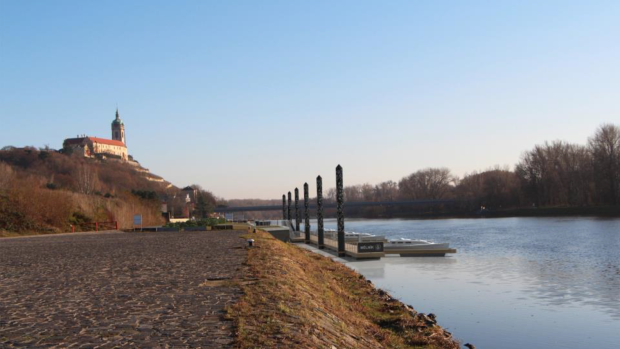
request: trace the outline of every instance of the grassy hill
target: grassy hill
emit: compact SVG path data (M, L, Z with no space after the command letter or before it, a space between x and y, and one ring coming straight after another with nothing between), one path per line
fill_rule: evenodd
M118 221L121 228L131 228L133 214L142 214L146 225L163 223L160 211L160 199L179 189L165 181L155 180L161 178L150 173L138 165L113 160L88 159L74 155L68 155L54 150L27 148L5 148L0 151L0 231L22 234L30 232L58 232L71 231L71 225L75 225L77 230L88 230L86 223L100 221Z

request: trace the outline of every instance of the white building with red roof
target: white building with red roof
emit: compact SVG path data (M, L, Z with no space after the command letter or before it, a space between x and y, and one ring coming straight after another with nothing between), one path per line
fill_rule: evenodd
M115 120L112 123L112 139L106 139L86 136L74 138L65 139L63 143L63 151L70 152L87 157L116 158L124 161L128 161L128 153L126 145L125 130L124 123L120 118L117 108Z

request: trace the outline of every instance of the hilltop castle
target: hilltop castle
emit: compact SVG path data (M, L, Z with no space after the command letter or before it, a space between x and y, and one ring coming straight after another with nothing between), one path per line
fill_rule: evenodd
M63 150L79 154L85 157L114 158L124 161L128 161L129 159L126 143L125 127L123 121L120 119L118 109L116 109L116 116L111 125L112 135L112 139L107 139L85 136L74 138L65 139L63 143Z

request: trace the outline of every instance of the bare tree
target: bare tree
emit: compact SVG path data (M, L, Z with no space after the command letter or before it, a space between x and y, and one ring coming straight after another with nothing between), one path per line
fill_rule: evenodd
M377 200L376 193L373 186L367 183L360 186L361 198L362 196L363 201L375 201Z
M76 183L78 187L78 192L89 195L94 193L99 182L97 172L89 166L83 163L78 169L77 175L77 179Z
M618 204L619 179L620 175L619 171L620 165L620 127L610 124L604 124L598 129L593 137L589 139L588 145L593 157L593 162L596 184L599 193L605 201L614 205Z
M398 196L398 183L391 181L386 181L376 185L374 191L375 189L376 196L378 201L393 201L397 200Z
M427 169L420 170L402 179L399 183L400 194L403 198L416 200L423 199L442 199L448 197L452 188L453 178L448 168L429 168Z
M327 200L334 201L336 200L336 190L335 188L331 188L327 191L327 195L325 195L325 197Z
M9 189L10 182L13 177L14 172L11 167L7 164L0 162L0 191L3 191Z
M522 183L524 193L538 205L582 205L591 203L591 189L592 185L591 158L585 147L560 141L534 146L533 150L525 152L515 171Z
M515 173L506 169L502 169L497 166L486 171L479 173L475 172L469 175L464 176L457 186L456 191L456 195L461 199L469 200L490 208L507 207L513 207L519 205L520 201L520 191L521 189L519 179Z
M352 186L346 186L343 188L344 196L344 200L348 202L355 202L362 201L363 198L362 193L361 186L359 185L356 185Z

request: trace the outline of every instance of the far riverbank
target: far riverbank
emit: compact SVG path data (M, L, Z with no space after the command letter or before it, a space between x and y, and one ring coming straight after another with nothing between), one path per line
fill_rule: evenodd
M345 217L350 218L377 219L439 219L462 218L499 218L522 217L612 217L620 217L620 206L587 206L583 207L539 207L499 209L489 209L474 211L463 211L450 210L452 211L438 209L414 212L384 212L379 214L375 214L366 212L350 212L345 211Z

